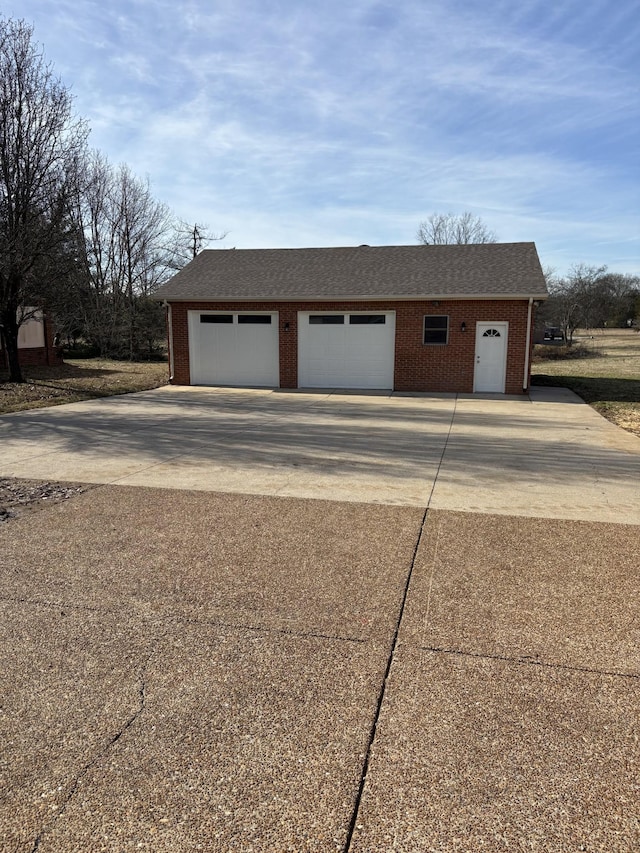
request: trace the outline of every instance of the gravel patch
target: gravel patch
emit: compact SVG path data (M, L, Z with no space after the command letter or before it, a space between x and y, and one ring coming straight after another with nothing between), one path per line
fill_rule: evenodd
M85 491L90 486L43 481L8 478L0 478L0 524L15 518L26 512L66 500Z

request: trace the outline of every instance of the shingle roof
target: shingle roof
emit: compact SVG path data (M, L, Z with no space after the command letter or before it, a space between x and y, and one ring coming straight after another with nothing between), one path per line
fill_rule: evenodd
M543 298L548 294L534 242L461 245L353 247L295 249L205 250L156 292L155 297L169 301L356 299L410 299L444 297L518 297Z

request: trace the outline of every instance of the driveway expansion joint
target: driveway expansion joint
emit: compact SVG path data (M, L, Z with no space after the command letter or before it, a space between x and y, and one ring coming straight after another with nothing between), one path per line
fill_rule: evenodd
M438 482L449 442L452 432L456 415L458 399L457 395L453 404L447 433L442 448L439 461L433 478L431 488L427 502L427 509L429 509L431 505L436 487Z
M387 660L385 671L378 696L375 713L370 730L359 785L345 842L342 853L349 853L354 833L357 826L361 803L367 778L373 745L376 736L378 725L397 645L401 625L406 605L413 572L421 540L424 532L429 511L427 506L424 511L406 578L399 610Z

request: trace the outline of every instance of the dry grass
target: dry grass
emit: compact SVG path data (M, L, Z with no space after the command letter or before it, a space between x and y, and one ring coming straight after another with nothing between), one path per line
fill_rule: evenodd
M587 352L581 357L573 358L570 351L563 357L550 359L538 357L549 347L537 349L532 367L532 383L536 385L552 385L569 387L610 421L640 437L640 335L637 331L617 329L578 333L577 341Z
M164 385L168 380L168 365L162 362L124 362L99 359L67 360L63 365L52 367L25 367L23 371L25 382L21 384L7 382L7 374L0 372L0 413L12 412L150 389Z

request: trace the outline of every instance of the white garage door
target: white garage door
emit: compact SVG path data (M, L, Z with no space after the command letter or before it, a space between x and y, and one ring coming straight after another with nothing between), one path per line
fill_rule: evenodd
M393 389L395 334L395 312L334 312L300 312L298 318L299 362L299 387Z
M189 343L191 382L195 385L215 385L279 387L278 313L189 311Z

